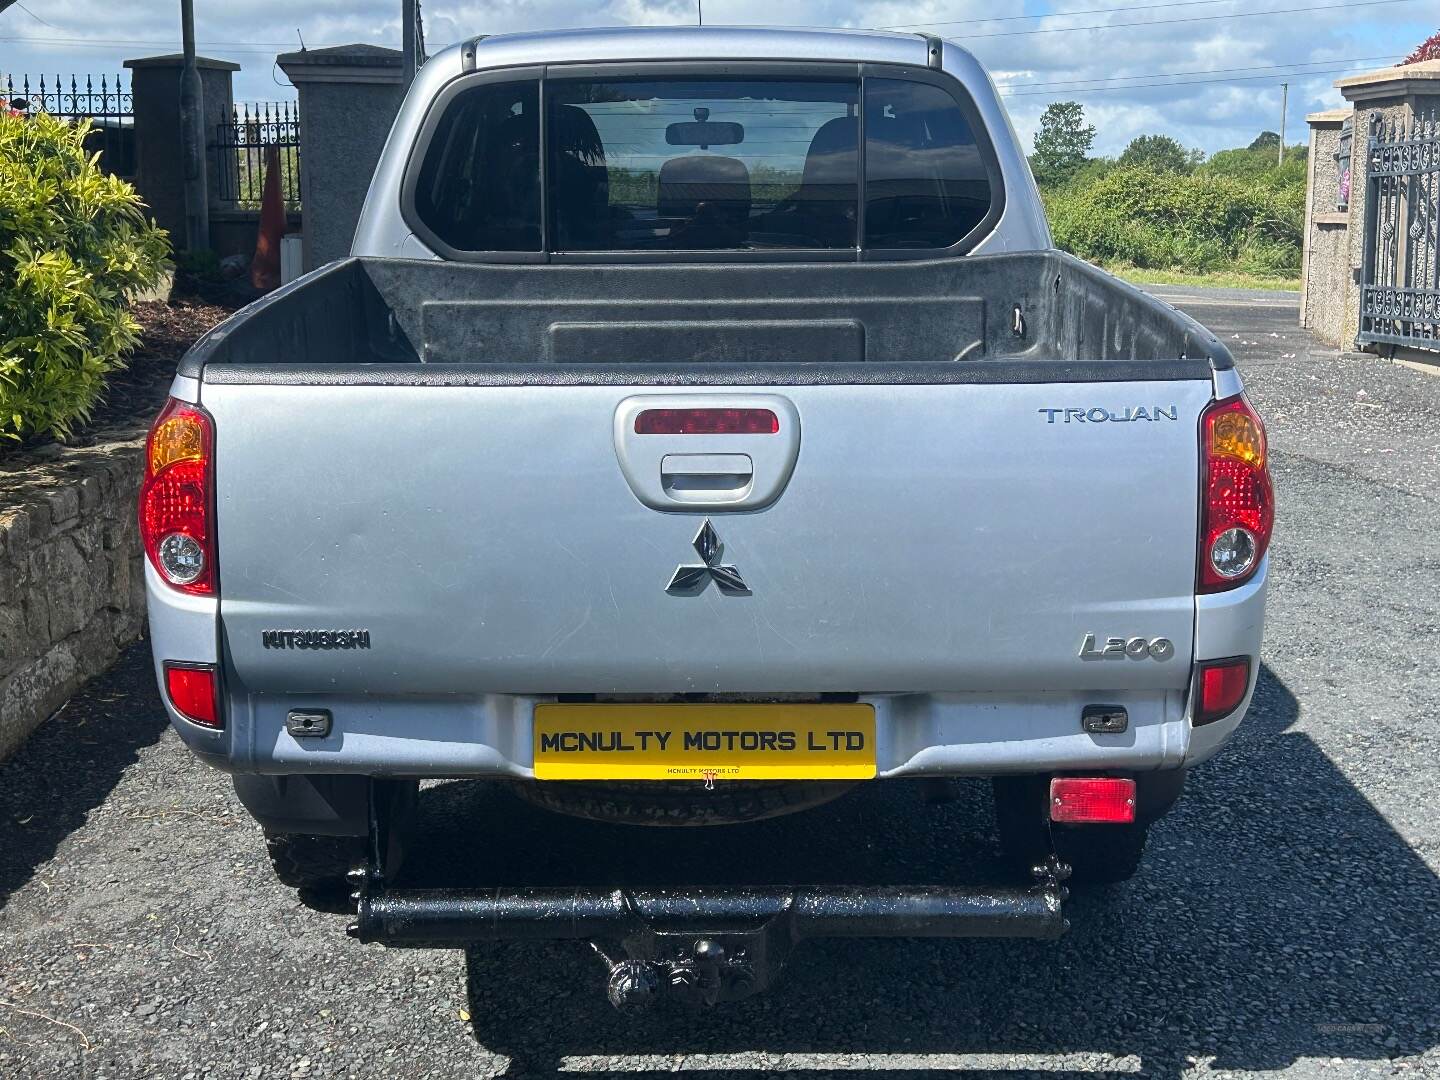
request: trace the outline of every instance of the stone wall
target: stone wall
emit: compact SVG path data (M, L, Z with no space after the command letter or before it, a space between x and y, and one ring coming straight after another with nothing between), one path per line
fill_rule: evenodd
M143 576L135 505L143 467L144 432L125 431L101 436L85 448L50 447L44 452L0 461L0 758L6 757L81 685L113 663L122 647L139 638L144 620Z

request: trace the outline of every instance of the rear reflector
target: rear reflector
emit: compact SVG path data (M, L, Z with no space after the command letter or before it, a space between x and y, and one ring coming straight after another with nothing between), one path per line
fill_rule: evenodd
M1250 663L1248 656L1200 663L1196 679L1196 702L1193 719L1193 725L1201 725L1221 719L1233 713L1241 704L1249 685Z
M215 668L207 665L195 665L166 662L164 666L166 690L172 704L186 719L203 726L217 729L223 727L219 711Z
M1116 778L1088 778L1058 777L1051 780L1050 795L1050 820L1057 823L1129 823L1135 820L1136 786L1134 779Z
M642 411L636 416L634 428L637 434L774 434L779 432L778 416L769 409L747 408L694 408L690 409L651 409Z

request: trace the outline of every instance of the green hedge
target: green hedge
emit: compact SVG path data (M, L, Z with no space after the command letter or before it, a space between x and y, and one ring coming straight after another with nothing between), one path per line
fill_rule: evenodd
M1056 244L1088 261L1197 272L1229 270L1268 275L1291 275L1300 267L1305 190L1279 169L1273 179L1263 174L1239 177L1205 166L1191 174L1116 167L1043 194Z
M42 114L26 118L0 112L0 445L43 434L66 435L86 417L103 390L106 374L119 367L138 340L139 327L128 311L129 297L159 281L169 249L165 233L144 218L141 201L131 186L105 173L82 145L89 125L71 125Z

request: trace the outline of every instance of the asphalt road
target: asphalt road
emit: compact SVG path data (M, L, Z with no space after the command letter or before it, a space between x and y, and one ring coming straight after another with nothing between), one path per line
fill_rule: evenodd
M308 907L271 879L259 835L220 776L194 762L162 723L143 643L88 688L0 769L0 1077L527 1076L566 1071L643 1075L680 1069L707 1080L870 1073L884 1077L1129 1075L1440 1076L1440 634L1440 377L1315 349L1297 330L1294 297L1163 290L1226 338L1270 427L1279 503L1265 663L1252 713L1229 751L1194 775L1180 808L1153 831L1149 865L1135 882L1073 901L1073 931L1060 942L831 942L805 945L774 994L720 1010L618 1015L602 999L598 965L580 946L509 946L462 953L361 947L343 934L346 915ZM545 817L492 786L445 784L426 789L422 812L450 866L485 881L526 873L596 878L643 862L724 872L726 865L835 880L941 880L993 857L985 787L963 784L957 802L930 807L910 784L871 789L810 813L712 835L639 833Z

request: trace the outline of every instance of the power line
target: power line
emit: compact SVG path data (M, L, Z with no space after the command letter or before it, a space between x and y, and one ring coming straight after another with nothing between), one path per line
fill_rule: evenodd
M1344 10L1416 2L1416 0L1360 0L1360 2L1322 5L1180 18L1133 21L1070 27L1046 27L964 35L963 42L979 39L1012 36L1023 36L1095 30L1107 30L1180 24L1302 13L1306 14L1328 10ZM937 23L914 23L898 29L906 29L951 24ZM982 23L988 20L980 18L968 22Z
M1341 64L1345 65L1378 62L1397 59L1400 54L1351 58L1328 58L1312 61L1298 61L1286 63L1174 72L1155 72L1126 76L1079 78L1063 80L1013 82L1000 84L1001 92L1012 90L1028 90L1041 87L1056 87L1065 88L1083 84L1128 82L1151 79L1190 76L1204 76L1256 71L1277 71L1284 68L1287 73L1305 75L1303 71L1289 72L1293 68L1302 68L1326 64ZM1087 89L1123 89L1126 87L1091 87L1087 85Z
M1170 0L1161 3L1117 6L1010 16L987 16L968 19L920 23L887 25L875 28L882 30L906 30L918 26L936 26L967 25L979 22L1009 22L1099 14L1109 14L1183 7L1212 6L1218 4L1233 3L1237 0Z
M4 42L64 48L175 48L177 43L173 40L167 41L143 40L54 38L35 36L0 36L0 42ZM272 53L279 49L293 49L293 42L232 42L216 40L196 41L199 46L225 49L232 52ZM312 48L325 48L344 43L323 43L310 46Z
M1177 18L1061 27L1041 27L965 35L964 40L1011 36L1020 36L1170 25L1335 10L1345 10L1417 2L1417 0L1358 0L1356 2ZM1032 16L1016 16L890 25L876 29L893 30L1007 21L1036 18L1061 18L1068 15L1149 10L1173 7L1235 2L1230 0L1168 0L1162 3L1121 8L1086 9L1082 11ZM174 47L174 41L149 41L145 40L49 38L36 36L0 36L0 41L66 48L152 47L157 48ZM198 45L224 48L234 52L264 53L290 47L290 42L233 42L218 40L203 40ZM330 47L322 44L315 48Z
M1000 88L1001 95L1009 97L1030 96L1044 96L1055 97L1074 94L1085 94L1162 87L1179 87L1220 83L1235 83L1249 81L1259 81L1275 79L1284 75L1303 77L1334 74L1353 70L1354 65L1329 69L1294 72L1275 72L1267 75L1241 76L1207 79L1193 79L1175 82L1170 81L1142 83L1125 86L1107 86L1082 89L1040 90L1027 90L1006 94L1004 87Z

